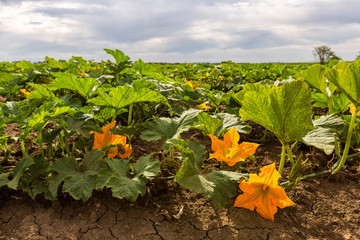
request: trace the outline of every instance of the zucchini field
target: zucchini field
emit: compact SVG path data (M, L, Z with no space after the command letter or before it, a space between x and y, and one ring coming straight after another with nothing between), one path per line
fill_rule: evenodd
M45 57L44 62L32 63L25 60L17 62L0 62L0 239L282 239L360 239L360 153L360 61L349 62L333 60L323 65L312 63L236 63L229 61L214 64L206 63L146 63L140 59L134 62L120 50L104 49L111 60L96 62L73 56L69 61Z

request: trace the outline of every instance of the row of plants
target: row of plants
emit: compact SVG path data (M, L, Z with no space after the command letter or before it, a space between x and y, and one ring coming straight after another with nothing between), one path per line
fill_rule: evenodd
M354 159L359 142L358 106L360 102L360 61L333 63L329 66L305 64L236 64L228 61L218 64L155 64L145 63L140 59L134 62L120 50L104 49L116 60L98 63L75 56L68 61L45 58L44 62L34 64L24 60L16 63L0 62L0 93L6 100L0 104L0 131L4 132L9 124L17 125L19 133L17 137L4 134L0 135L1 156L0 187L6 186L12 189L25 191L34 199L38 194L54 201L61 193L67 193L75 199L86 201L91 197L94 190L101 191L107 188L111 190L114 197L133 201L146 194L147 182L159 179L172 179L182 186L211 199L217 209L229 203L238 193L237 184L242 192L235 200L235 206L257 211L262 216L273 221L278 208L283 208L295 204L286 195L299 181L312 177L338 173L349 159ZM249 156L255 155L259 144L254 142L239 142L241 134L249 134L249 121L265 128L266 136L278 140L282 146L281 159L274 159L274 163L263 167L259 175L250 172L242 165ZM338 160L329 169L303 176L301 170L306 161L301 153L296 159L293 153L300 144L319 148L328 155L333 154ZM166 158L160 161L153 153L136 159L132 157L132 141L137 138L150 142L162 140L162 152ZM211 152L206 151L206 147L195 141L188 141L181 138L181 133L195 128L211 139ZM15 159L13 149L18 143L21 148L21 156ZM221 163L215 166L207 165L208 159L215 159ZM318 108L325 109L327 113L321 116L315 113ZM38 146L39 151L28 151L34 146ZM285 175L284 167L290 167L289 173ZM279 182L280 177L288 180Z

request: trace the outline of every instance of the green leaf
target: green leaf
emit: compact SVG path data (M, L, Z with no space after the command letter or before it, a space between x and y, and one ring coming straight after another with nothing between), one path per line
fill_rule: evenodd
M55 72L57 73L52 73L52 74L55 78L52 83L49 87L53 90L62 89L66 89L71 90L75 92L78 92L83 98L88 99L90 95L90 94L96 85L98 84L96 79L92 78L78 78L74 75L69 73L61 72Z
M69 193L74 199L78 200L80 199L84 201L88 200L91 197L93 189L97 188L96 187L96 179L97 171L104 168L104 162L100 159L105 155L102 151L95 149L85 154L82 164L79 166L77 162L72 158L68 157L57 159L55 163L49 167L49 169L58 173L49 178L50 187L49 188L53 196L56 198L57 190L61 183L64 182L62 190Z
M344 121L338 116L334 114L330 114L332 115L328 115L322 116L318 119L314 121L313 122L315 127L321 127L331 129L336 131L339 132L343 131L344 127Z
M125 198L131 201L135 201L139 195L144 196L146 192L146 182L147 182L145 178L139 174L135 174L131 179L129 172L130 168L130 164L128 160L122 159L116 159L110 158L112 159L108 159L108 163L113 173L112 177L106 182L106 187L110 187L112 191L113 196L121 199Z
M197 117L198 119L198 121L196 125L198 125L196 128L202 131L207 134L211 134L217 136L218 138L218 135L216 135L217 131L222 125L223 124L221 120L215 117L209 115L208 113L204 112L200 112Z
M20 179L23 174L24 171L29 167L34 164L34 161L32 157L27 157L17 162L17 163L14 169L11 174L12 178L7 184L8 187L16 190L18 186L19 182Z
M217 116L217 118L221 120L223 124L219 132L219 135L221 135L228 130L233 127L240 133L247 134L249 133L250 128L241 118L236 116L237 115L226 113L219 113L215 116Z
M158 140L162 138L166 140L178 138L181 133L188 130L197 120L197 115L199 114L200 110L191 109L184 112L180 117L176 118L156 118L155 121L147 124L147 130L143 131L140 136L141 139L149 141Z
M23 69L31 69L33 68L33 64L31 62L24 60L21 61L17 63L16 62L16 67Z
M331 130L326 128L318 127L313 130L307 133L307 134L302 140L305 144L316 147L316 148L320 149L326 153L328 155L332 153L335 148L335 142L336 144L335 137L335 133Z
M10 172L6 173L4 173L0 174L0 188L8 184L9 180L8 178L10 174Z
M202 163L205 157L205 147L196 142L189 142L188 148L184 148L183 146L177 146L182 153L182 157L185 158L180 169L175 176L175 181L194 192L199 193L203 193L205 198L212 200L216 208L220 208L228 203L229 199L236 195L236 187L233 181L237 181L241 178L247 179L248 175L225 171L217 171L213 170L205 175L202 171Z
M6 84L10 82L14 79L15 75L13 73L3 72L1 70L0 75L0 86L3 86L3 84Z
M356 61L350 64L348 64L343 62L339 62L335 67L325 72L324 74L330 82L331 82L346 95L349 100L357 106L360 102L360 61Z
M275 86L274 85L270 85L254 84L245 84L242 91L240 91L232 96L234 98L237 103L241 105L244 98L246 92L253 91L257 92L261 90L259 89L268 89L275 88Z
M307 82L313 87L324 94L325 96L330 97L330 96L334 91L336 89L335 85L326 81L326 77L324 75L325 70L326 70L323 66L319 64L316 64L311 66L307 69L302 71L300 74L306 82Z
M116 49L117 50L113 50L105 48L106 53L112 55L115 59L117 64L118 63L122 63L127 61L130 60L130 57L129 57L122 52L123 51Z
M35 90L36 91L31 91L27 96L28 99L35 99L48 100L52 100L56 98L52 91L48 90L47 88L42 85L31 83L28 84L33 87Z
M52 196L50 192L48 184L44 180L48 175L49 162L45 161L43 157L39 157L34 159L34 164L29 167L28 172L31 174L27 174L22 180L23 180L23 190L28 192L29 195L34 199L36 195L44 193L45 198L49 199L50 200L54 200L57 198Z
M315 129L307 133L307 135L301 140L306 144L315 147L322 150L328 155L329 155L334 151L336 142L336 133L333 131L340 132L344 129L344 123L342 119L336 115L332 114L333 115L327 115L320 118L314 121Z
M135 171L137 175L142 175L147 178L154 177L160 174L161 174L161 170L159 162L155 159L151 159L151 155L146 155L148 156L144 156L140 157L139 161L133 165Z
M99 106L103 106L115 108L117 110L118 110L131 104L139 102L159 102L169 106L169 104L164 96L159 93L146 88L141 88L136 91L130 86L125 85L110 89L109 94L104 91L100 91L99 96L98 96L87 101L90 103Z
M59 116L63 114L72 112L75 110L73 110L68 106L56 106L59 105L55 102L47 102L39 107L39 108L35 110L31 117L27 121L25 129L25 133L27 133L31 131L32 130L41 130L50 120Z
M312 110L310 106L310 99L311 93L306 83L299 81L292 81L294 82L287 83L279 87L271 87L259 85L257 87L257 91L247 91L242 102L242 107L240 110L240 114L243 120L250 120L264 127L275 134L280 141L284 143L294 140L301 140L308 132L314 128L311 117L312 117Z

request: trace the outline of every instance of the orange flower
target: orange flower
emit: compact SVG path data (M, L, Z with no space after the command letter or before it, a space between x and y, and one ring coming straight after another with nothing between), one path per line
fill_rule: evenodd
M188 80L184 79L185 84L186 84L193 88L193 89L197 89L197 88L201 86L198 84L192 84L191 81L186 81Z
M210 154L210 158L215 158L219 161L225 161L230 166L234 166L238 161L243 161L250 155L254 154L259 144L247 142L244 142L239 145L238 142L240 138L239 134L234 127L225 133L224 137L224 141L219 140L216 136L209 134L210 139L211 137L212 143L211 148L215 153Z
M112 147L105 151L108 153L108 157L111 158L115 157L119 154L120 157L121 158L125 158L129 157L132 152L131 146L128 144L126 144L126 137L122 135L118 135L112 134L110 133L110 129L115 126L116 121L112 121L109 125L105 126L102 128L103 134L97 132L91 131L90 134L94 133L95 134L94 143L93 149L102 149L105 147L112 145L119 145L116 147ZM119 148L121 150L120 153L119 152Z
M207 103L202 103L197 107L202 110L206 110L211 109L211 107L207 105L205 104Z
M240 188L244 193L238 196L235 202L234 207L242 207L253 211L256 206L256 211L263 217L272 221L274 221L274 215L277 211L277 207L283 208L296 204L288 198L285 192L278 183L278 180L281 176L275 167L275 163L274 163L260 169L261 172L260 175L254 174L250 174L247 182L242 179L240 182Z
M28 93L26 89L20 89L20 92L25 96L26 96L30 93L29 92Z
M349 105L350 109L350 113L353 115L355 113L356 109L355 105L352 103ZM357 116L360 115L360 111L359 110L356 114Z

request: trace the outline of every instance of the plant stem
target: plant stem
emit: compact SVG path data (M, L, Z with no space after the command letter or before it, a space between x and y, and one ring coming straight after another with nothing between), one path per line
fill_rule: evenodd
M286 148L288 156L292 166L294 166L294 163L292 151L289 145L287 144L286 143Z
M281 176L283 170L286 156L286 144L282 142L281 141L282 145L282 150L280 162L279 168L278 172L280 173Z
M45 159L45 155L44 153L43 146L42 131L42 127L38 132L38 142L40 151L43 158Z
M345 163L347 158L348 153L351 141L352 133L355 125L356 115L356 111L355 111L352 116L346 140L345 146L342 157L338 165L338 162L333 165L335 166L332 166L336 169L330 174L335 174L339 172Z
M22 153L24 158L25 158L29 155L28 154L25 148L25 144L24 139L21 138L20 142L21 144ZM19 132L20 136L22 135L22 131L20 125L19 127Z
M133 106L133 104L130 104L129 108L128 121L128 126L130 126L132 121Z
M318 177L319 177L331 174L331 170L326 170L324 171L315 173L307 175L305 175L301 177L300 176L300 180L304 180L313 178ZM283 187L289 183L291 182L289 181L287 181L282 183L279 185Z
M331 99L330 97L327 97L328 103L328 107L329 111L328 109L328 114L332 114L332 110Z

